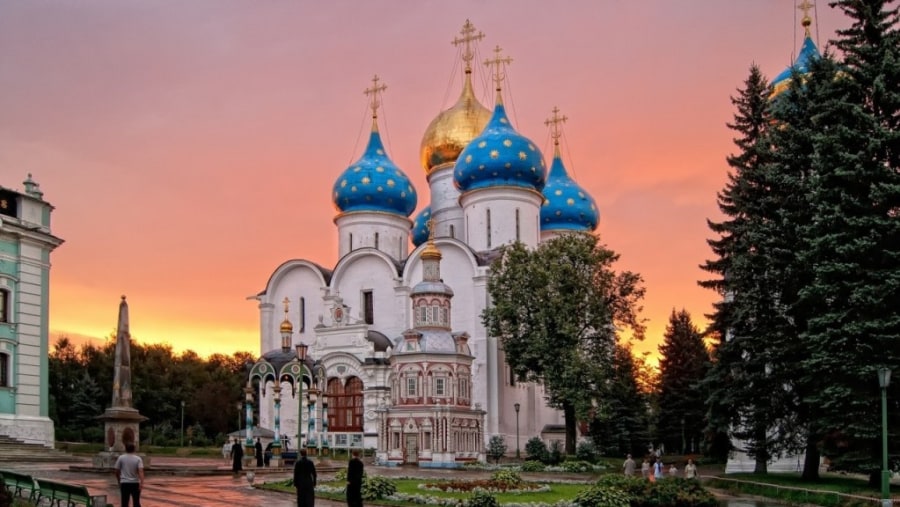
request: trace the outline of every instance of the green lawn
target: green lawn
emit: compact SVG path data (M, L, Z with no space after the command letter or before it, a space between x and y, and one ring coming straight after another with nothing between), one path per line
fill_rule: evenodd
M865 479L832 474L824 474L820 480L815 482L803 480L799 474L760 474L744 473L742 474L731 474L721 479L710 479L705 483L707 486L732 492L760 496L793 502L808 503L825 506L835 506L872 505L872 501L851 498L830 494L829 492L873 498L880 498L880 490L871 488ZM900 491L900 487L894 485L891 489L892 496L897 496ZM727 479L733 479L747 482L737 483ZM752 482L765 484L748 484Z

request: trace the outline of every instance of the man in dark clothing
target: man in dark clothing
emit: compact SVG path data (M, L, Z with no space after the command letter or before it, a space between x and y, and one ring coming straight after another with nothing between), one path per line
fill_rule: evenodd
M307 452L304 448L299 451L300 457L295 463L293 471L293 479L294 485L297 490L297 503L298 507L314 507L315 497L315 489L317 478L315 466L313 462L307 458Z
M265 468L270 466L270 462L272 455L273 442L269 442L266 446L264 452L264 464Z
M256 464L258 468L263 467L263 447L261 443L261 439L259 436L255 445Z
M243 449L239 442L238 438L235 438L231 449L232 465L232 471L236 473L241 471L242 467Z
M363 462L359 459L359 450L352 450L352 457L348 463L347 476L346 498L348 507L362 507L362 494L361 490L364 472L364 467Z

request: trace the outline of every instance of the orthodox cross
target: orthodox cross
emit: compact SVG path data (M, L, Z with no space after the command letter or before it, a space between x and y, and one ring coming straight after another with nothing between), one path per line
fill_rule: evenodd
M364 90L364 94L367 96L372 95L372 101L370 106L373 112L373 119L377 119L377 111L380 105L378 98L378 94L385 91L387 87L384 83L380 85L378 83L380 79L377 74L372 78L373 86Z
M433 217L426 221L426 227L429 232L429 241L433 241L435 232L434 225L435 225L435 221Z
M461 44L465 44L462 54L462 58L465 63L465 68L466 72L471 72L471 61L474 57L472 42L480 40L484 38L484 34L481 32L476 30L473 24L467 19L463 27L460 31L463 37L455 37L452 42L453 46L458 46Z
M511 57L501 57L502 48L498 45L494 48L495 57L492 59L488 59L483 63L487 66L493 66L493 79L496 85L496 89L499 93L501 89L501 84L505 76L503 72L503 66L509 64L513 61Z
M289 312L289 307L290 301L288 297L285 297L283 301L285 317L286 320Z
M812 21L809 15L810 8L814 8L814 4L807 0L802 0L798 7L799 10L803 11L803 17L801 21L802 26L804 26L806 32L806 36L810 35L809 27Z
M551 138L553 139L554 145L558 145L561 134L561 124L567 121L567 116L564 115L560 116L558 107L554 107L552 111L552 116L543 123L551 129Z

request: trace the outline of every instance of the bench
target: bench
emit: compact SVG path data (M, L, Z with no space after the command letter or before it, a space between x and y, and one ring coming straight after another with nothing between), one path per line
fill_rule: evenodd
M32 501L35 499L36 487L34 480L31 476L19 473L9 470L0 470L0 483L4 484L13 496L18 496L23 498L27 498ZM28 496L25 496L26 492Z
M50 506L65 507L76 507L82 505L86 507L107 507L105 495L92 497L85 486L81 485L71 484L53 481L46 479L34 478L37 488L37 495L36 504L43 505L43 502L48 501Z

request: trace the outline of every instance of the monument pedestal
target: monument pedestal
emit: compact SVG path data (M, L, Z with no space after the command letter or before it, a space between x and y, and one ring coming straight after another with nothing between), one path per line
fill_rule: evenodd
M101 451L92 458L92 463L95 468L114 469L117 458L124 453L116 451ZM145 468L149 468L150 464L150 457L144 454L137 454L142 460Z

